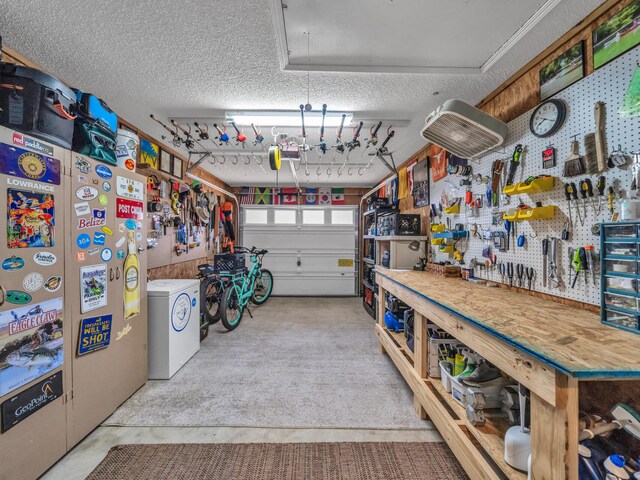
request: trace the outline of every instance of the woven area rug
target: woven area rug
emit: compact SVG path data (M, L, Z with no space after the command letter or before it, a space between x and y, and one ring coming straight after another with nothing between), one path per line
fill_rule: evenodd
M154 479L178 480L201 479L266 480L446 480L468 478L448 447L443 443L291 443L287 444L269 443L247 444L186 444L120 445L112 448L106 457L87 478L91 480L135 480Z

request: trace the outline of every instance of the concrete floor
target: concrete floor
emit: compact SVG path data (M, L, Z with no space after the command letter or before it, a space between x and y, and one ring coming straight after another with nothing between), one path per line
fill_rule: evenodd
M256 425L253 418L261 405L253 405L243 413L240 409L230 412L239 417L230 426L208 411L212 423L198 426L191 420L174 417L164 423L149 423L148 402L144 401L149 395L149 384L138 391L123 406L129 413L130 424L108 425L109 420L95 430L47 472L42 480L83 480L105 456L111 447L121 444L186 443L246 443L403 441L408 442L438 442L443 440L430 422L417 421L408 388L388 357L379 353L373 320L367 316L357 298L331 299L332 310L327 308L327 299L274 298L263 307L254 309L254 319L246 318L236 331L222 335L216 325L201 346L201 351L170 380L164 382L167 388L175 390L175 394L164 398L165 407L159 404L154 407L168 412L187 397L184 392L197 378L185 383L185 377L194 369L223 390L233 388L233 378L215 377L226 355L213 359L207 356L239 343L243 348L233 349L233 355L225 354L245 372L257 369L244 366L262 345L271 341L283 347L278 350L279 355L288 348L290 357L283 363L316 372L311 376L316 381L330 380L326 386L332 395L321 389L313 392L317 396L326 396L323 401L297 413L290 410L288 416L273 414L277 409L262 410L262 416L272 416L271 422ZM250 392L255 379L238 391L245 394L247 390L260 401L284 403L285 398L269 398L268 384L259 384L256 392ZM312 337L320 347L315 355L308 355L313 346L282 335L295 330L299 337ZM334 331L355 332L353 338L357 348L342 345L340 337L328 336ZM348 365L359 365L360 369L331 370L330 360L336 356ZM287 389L286 393L300 404L304 404L303 392ZM309 422L289 422L296 415L315 417ZM341 328L322 328L323 322L337 322ZM340 414L328 415L325 410L336 408L344 417L340 422ZM219 388L213 395L229 402ZM268 350L261 353L263 359L276 355ZM267 380L271 372L262 372L259 379ZM345 421L363 415L360 423ZM340 351L348 351L349 358L340 358ZM343 406L339 397L346 395L348 399ZM371 399L362 398L358 392L367 394ZM358 402L350 402L348 398L359 398ZM280 384L278 375L271 380ZM280 335L270 341L268 335ZM307 381L307 390L314 387ZM339 349L334 352L327 344ZM387 423L376 420L383 417ZM392 394L386 391L391 386Z

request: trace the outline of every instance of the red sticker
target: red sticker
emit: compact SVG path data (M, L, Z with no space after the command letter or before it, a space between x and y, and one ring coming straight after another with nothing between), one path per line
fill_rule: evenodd
M143 203L141 202L120 198L116 198L116 218L143 219Z

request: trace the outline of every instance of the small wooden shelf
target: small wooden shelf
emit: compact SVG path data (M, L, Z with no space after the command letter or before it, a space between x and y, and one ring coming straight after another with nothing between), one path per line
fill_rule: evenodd
M375 236L376 241L411 241L415 240L422 241L426 241L428 237L424 236L406 235L407 236L399 235L393 236Z

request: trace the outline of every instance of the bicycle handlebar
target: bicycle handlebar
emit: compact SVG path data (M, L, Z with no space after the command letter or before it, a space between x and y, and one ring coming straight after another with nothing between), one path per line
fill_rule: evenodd
M236 246L235 249L238 253L249 253L257 255L263 255L269 252L265 249L258 250L255 246L253 246L249 249L245 247L240 246Z

